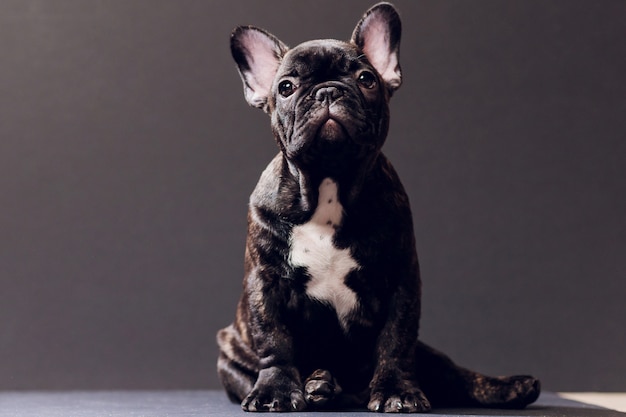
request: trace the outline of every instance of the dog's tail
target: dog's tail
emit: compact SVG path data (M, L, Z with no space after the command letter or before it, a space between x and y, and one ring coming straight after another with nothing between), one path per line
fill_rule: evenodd
M420 342L417 351L419 368L418 373L420 385L425 394L435 406L471 406L495 408L523 408L537 400L540 393L540 381L532 376L521 375L501 377L491 377L460 367L444 354Z

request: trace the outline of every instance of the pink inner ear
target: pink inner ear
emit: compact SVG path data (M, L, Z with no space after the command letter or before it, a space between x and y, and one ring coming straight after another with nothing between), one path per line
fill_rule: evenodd
M400 84L400 80L398 56L396 51L391 51L389 27L386 23L374 18L364 22L361 32L364 36L363 49L370 62L386 82L393 87L398 87Z
M263 33L251 30L246 33L244 43L246 46L246 52L250 69L248 75L248 82L249 86L254 92L253 96L257 98L267 97L270 91L273 81L275 75L279 65L279 59L276 54L276 45Z

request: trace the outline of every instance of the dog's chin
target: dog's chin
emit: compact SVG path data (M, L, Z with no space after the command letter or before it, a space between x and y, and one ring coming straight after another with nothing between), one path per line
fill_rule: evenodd
M309 125L314 134L298 147L290 147L291 153L287 156L298 165L300 169L314 176L328 176L336 178L345 177L347 173L356 172L363 163L374 150L373 146L364 145L355 141L348 128L337 119L329 117L316 126L315 130Z
M316 136L317 140L321 140L335 142L339 141L350 140L349 136L345 128L335 119L329 118L321 124L319 128Z

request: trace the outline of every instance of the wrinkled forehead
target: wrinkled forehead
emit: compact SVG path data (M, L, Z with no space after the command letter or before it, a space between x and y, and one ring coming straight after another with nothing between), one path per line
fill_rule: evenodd
M337 40L313 40L301 44L288 51L283 58L279 71L282 75L305 76L325 71L330 71L347 72L352 71L367 62L365 57L361 55L356 46L350 43Z

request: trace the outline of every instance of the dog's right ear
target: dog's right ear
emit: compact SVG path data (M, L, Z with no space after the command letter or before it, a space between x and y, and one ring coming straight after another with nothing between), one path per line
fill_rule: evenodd
M262 29L251 26L240 26L235 29L231 36L231 53L238 66L239 72L243 82L246 101L252 106L268 111L268 99L270 95L272 84L282 58L289 48L273 35Z

